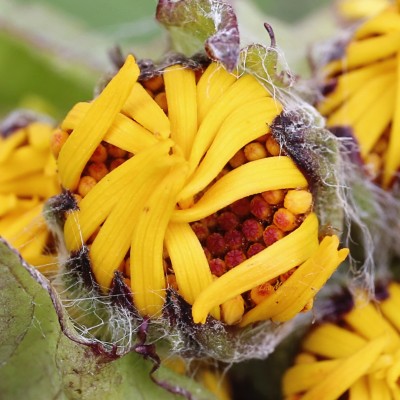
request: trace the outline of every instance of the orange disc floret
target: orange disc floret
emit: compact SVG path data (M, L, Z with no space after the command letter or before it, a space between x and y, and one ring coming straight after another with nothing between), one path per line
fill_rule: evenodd
M142 77L133 57L129 56L125 64L93 103L78 103L69 113L61 125L61 130L69 136L59 153L58 163L62 185L77 194L83 180L90 176L95 182L79 203L79 210L71 212L66 218L64 233L66 246L72 254L85 245L90 245L89 256L94 277L104 294L112 287L115 271L120 270L129 280L135 306L140 314L155 318L161 314L167 288L177 291L184 300L192 306L194 323L202 323L210 315L229 324L244 324L280 316L283 310L275 307L273 302L265 309L266 300L255 302L248 293L253 289L274 282L272 295L286 298L279 305L289 309L290 317L301 311L347 254L347 250L337 250L338 240L334 235L318 242L318 220L312 209L312 196L305 177L272 137L269 127L282 110L282 106L252 75L228 73L221 64L198 65L196 71L182 62L157 70L153 77ZM321 273L313 283L314 291L305 293L299 281L311 265ZM281 292L288 281L299 288L294 297ZM300 272L284 280L285 273L293 269ZM266 230L279 229L265 242ZM276 227L275 220L286 220L284 229ZM165 105L156 100L158 95L165 96ZM331 261L326 265L321 263L327 256Z

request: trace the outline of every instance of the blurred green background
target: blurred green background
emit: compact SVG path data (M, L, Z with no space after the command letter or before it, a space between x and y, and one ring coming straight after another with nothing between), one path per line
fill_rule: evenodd
M158 57L167 47L167 42L160 27L153 18L157 0L0 0L0 118L12 109L24 107L45 112L58 119L77 101L88 99L92 96L94 86L110 66L109 51L116 45L121 45L124 50L130 49L139 57ZM246 41L270 42L262 26L263 21L271 23L275 30L279 46L284 50L290 66L301 73L305 70L305 54L308 43L314 38L319 38L319 31L329 32L332 22L329 17L330 10L325 7L332 1L326 0L232 0L239 19L242 38Z

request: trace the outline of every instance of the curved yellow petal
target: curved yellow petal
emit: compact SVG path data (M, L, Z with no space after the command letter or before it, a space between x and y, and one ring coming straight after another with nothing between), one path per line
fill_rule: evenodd
M356 298L355 302L355 306L351 312L343 316L343 318L350 327L356 332L368 339L373 339L382 335L387 334L387 348L384 350L392 351L400 345L400 337L396 330L392 327L388 321L386 321L373 304L368 302L365 298L361 297L362 298Z
M290 158L285 156L276 156L262 159L250 162L239 167L226 174L207 190L198 202L191 208L180 210L175 210L172 216L172 220L178 222L193 222L210 215L228 205L244 197L270 190L307 187L307 182L304 176L298 169Z
M327 376L323 379L319 381L307 392L302 396L302 400L335 400L348 389L355 382L362 376L363 376L370 367L377 359L383 350L386 343L386 337L379 337L367 343L363 348L359 350L353 355L345 359Z
M306 337L302 344L302 348L307 351L326 358L341 358L349 356L363 347L368 342L359 335L344 328L339 327L331 323L325 323L313 330Z
M370 65L366 65L361 68L347 72L337 77L337 83L333 92L328 95L318 106L318 110L324 115L328 115L336 108L350 97L357 91L367 82L376 76L381 74L385 74L391 72L395 72L396 64L394 58L389 58L391 59L374 63Z
M185 301L192 304L201 292L209 286L214 281L203 249L197 237L188 223L169 223L165 237L165 243L168 254L171 260L172 267L177 281L179 292ZM216 308L213 313L214 317L220 319L219 308Z
M149 131L153 133L156 137L165 139L169 137L171 132L170 121L162 109L147 92L138 81L133 87L125 103L122 108L122 112L139 123L141 125Z
M193 318L195 323L204 323L210 310L214 307L220 304L277 276L302 263L314 253L318 247L318 241L317 237L318 227L318 220L315 214L311 213L296 230L254 256L248 259L225 274L213 282L207 289L202 292L196 300L193 306L192 311Z
M77 187L82 171L96 148L100 143L127 99L139 75L139 69L133 56L128 56L124 65L99 96L91 103L90 108L81 122L73 131L61 149L58 159L59 173L62 186L68 189L73 190ZM73 154L74 161L70 162Z
M225 120L236 110L240 107L244 106L249 102L262 98L270 96L266 89L251 75L245 75L232 84L221 97L217 100L204 118L200 125L195 139L193 145L189 160L191 172L195 170L199 162L213 141L218 131Z
M400 163L398 154L400 146L400 51L396 55L397 67L396 76L391 83L396 87L396 94L394 106L394 111L391 129L389 137L388 148L386 153L386 157L384 166L383 177L383 186L386 187L390 184L393 177L400 167Z
M390 85L380 94L379 99L375 99L368 109L357 122L353 126L354 133L359 143L361 153L362 157L366 157L376 143L384 132L389 126L393 117L396 91L396 86Z
M292 394L300 393L308 390L314 386L318 382L322 379L324 379L339 365L340 361L338 360L325 360L315 362L295 365L286 371L283 377L282 384L283 393L286 397Z
M191 197L206 187L218 174L238 150L253 140L265 134L269 131L269 126L280 111L281 107L277 104L275 100L269 97L264 97L247 103L234 112L224 121L206 154L198 167L180 194L178 199L183 200Z
M165 289L166 283L163 262L163 245L165 234L171 214L176 204L177 195L187 177L188 167L186 163L178 163L168 171L143 204L135 224L132 237L130 257L131 286L135 305L140 314L155 317L160 315L165 299Z
M172 164L176 162L173 158L168 155L160 158L155 152L151 154L140 164L140 169L130 171L130 178L126 183L124 190L124 194L114 206L101 228L90 248L90 256L92 263L92 269L97 281L102 288L110 288L114 273L119 267L124 258L128 252L135 226L139 224L139 220L146 201L160 183L163 177ZM139 166L138 161L135 166ZM101 198L97 200L101 202Z
M2 183L18 179L24 176L41 171L46 163L48 154L44 151L38 150L29 145L23 146L14 151L12 155L8 159L6 163L0 165L0 183Z
M245 314L240 324L241 326L245 326L253 322L270 319L277 322L283 322L292 318L302 310L308 301L314 297L336 269L341 262L348 256L348 249L337 250L339 243L339 239L335 236L326 236L320 244L318 249L310 258L297 268L295 272L273 293L263 301Z
M29 175L24 176L19 178L0 183L0 194L12 193L15 195L23 197L39 196L42 198L47 198L56 195L59 191L59 187L54 177L50 176L45 176L40 172L36 172L36 173Z
M155 162L167 155L172 145L172 141L168 141L160 142L156 145L143 151L131 158L108 174L106 178L97 183L93 189L85 196L79 204L79 211L73 211L68 216L64 228L64 238L68 251L76 251L81 247L104 221L120 198L122 194L126 192L126 187L130 185L132 179L142 173L142 168L152 169Z
M23 144L27 137L27 133L25 129L20 129L11 135L6 138L0 138L0 165L5 162L14 151L18 147Z
M222 64L214 62L210 64L202 75L197 85L197 94L198 122L201 123L208 112L213 107L215 103L228 89L238 78L234 75L225 70Z
M395 78L394 73L388 73L390 74L379 75L367 82L351 97L338 109L328 117L327 126L345 125L351 126L356 122L367 112L373 103L379 99L382 93L392 85Z
M196 84L195 72L180 65L175 65L165 69L163 77L164 77L165 89L168 106L168 115L171 126L171 138L180 148L185 158L188 159L197 131L197 107Z
M385 11L364 22L355 32L355 39L359 40L367 37L375 35L379 35L400 30L400 15L392 9L386 9Z
M118 113L115 118L111 126L106 133L103 139L104 141L134 154L149 146L153 145L157 142L157 138L153 134L138 123L129 118L123 114ZM67 131L75 129L84 117L90 107L90 103L77 103L70 111L62 123L61 128Z

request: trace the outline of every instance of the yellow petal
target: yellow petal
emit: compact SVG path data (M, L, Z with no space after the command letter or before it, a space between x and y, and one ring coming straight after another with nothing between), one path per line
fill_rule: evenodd
M122 108L122 112L129 117L133 119L156 136L160 138L167 138L170 136L171 128L169 119L161 108L146 91L140 83L136 83L133 87L129 96Z
M395 173L396 173L400 166L399 155L398 157L400 146L400 52L398 52L396 57L397 63L397 67L396 76L392 83L396 88L396 93L393 118L392 124L389 137L389 141L386 156L383 174L383 186L386 187L390 184L393 177Z
M328 64L325 68L325 73L328 75L332 75L343 69L349 70L367 64L387 58L397 53L400 47L400 32L391 32L386 34L350 43L346 50L346 54L344 60L336 60Z
M8 181L6 182L0 183L0 193L6 194L7 193L12 193L18 196L27 197L35 196L39 196L43 198L47 198L56 195L59 191L59 187L54 177L45 176L40 172L29 175L13 180Z
M326 358L340 358L349 356L363 347L368 342L357 334L345 329L330 323L325 323L312 330L310 334L306 336L306 337L302 344L302 348L307 351Z
M206 154L190 180L180 194L179 199L184 200L198 193L208 185L218 174L238 150L253 140L263 135L269 131L269 126L280 111L280 107L273 98L265 97L247 103L234 112L224 121Z
M165 69L163 76L164 80L168 106L168 115L171 125L171 138L180 148L185 158L188 159L197 130L197 108L196 85L195 74L193 70L178 65L174 65Z
M383 133L389 126L393 117L396 91L396 87L390 84L374 102L370 106L368 111L355 123L353 128L356 137L359 143L362 157L366 157Z
M114 271L118 269L129 249L133 232L136 224L139 224L139 217L142 213L143 205L159 184L171 164L175 162L168 154L161 158L155 151L146 157L143 157L133 166L138 168L130 171L130 179L126 182L123 194L125 195L117 194L117 201L112 208L110 213L101 228L90 248L90 256L92 263L92 269L97 281L102 288L109 288L113 279ZM102 204L102 198L97 198L98 203ZM143 152L133 158L138 157L145 152Z
M369 389L367 379L366 377L362 377L359 379L350 387L349 392L349 400L368 400L370 399L369 394Z
M42 170L47 160L47 156L46 152L40 151L30 146L22 146L13 152L5 164L0 165L0 183L11 181Z
M263 86L251 75L245 75L232 84L220 98L216 101L203 120L198 130L196 137L194 141L190 158L190 170L194 171L203 156L213 141L218 131L225 120L229 118L234 111L252 101L269 96L269 94Z
M245 314L241 322L241 326L245 326L253 322L269 319L279 322L283 322L292 318L302 310L309 300L313 298L342 261L348 256L348 249L337 250L339 243L339 239L335 236L326 236L322 241L318 249L310 258L297 268L295 272L273 293L255 307Z
M8 215L0 220L0 235L4 237L11 242L14 246L18 246L24 243L30 235L30 231L37 229L40 229L40 227L44 222L41 215L42 209L42 205L41 203L24 210L19 210Z
M293 188L302 188L307 187L307 182L305 178L289 157L283 156L265 158L250 162L235 169L225 175L206 191L202 197L193 207L186 209L173 211L172 221L187 222L196 221L207 216L240 199L248 196L270 190Z
M160 315L164 303L165 293L165 276L163 264L163 242L170 217L176 204L177 194L186 179L188 171L187 165L179 163L170 170L144 203L142 207L133 231L130 258L131 286L134 297L134 303L140 314L155 317Z
M15 194L14 193L11 193L7 194L0 194L0 217L4 216L5 215L14 209L17 205L17 198Z
M61 183L65 189L76 190L82 171L93 153L102 140L128 97L131 90L139 75L139 69L133 57L129 55L124 65L103 91L98 98L94 100L85 116L80 123L71 134L61 149L58 160L59 172ZM70 161L73 156L73 162Z
M396 12L391 9L384 10L385 11L365 22L357 29L355 34L355 38L359 40L365 38L369 36L383 34L391 32L400 30L400 15Z
M369 399L374 400L392 400L392 397L388 386L385 380L384 379L380 379L376 377L372 374L371 374L367 376L368 380L369 394Z
M388 74L378 75L366 83L336 111L330 115L327 122L328 126L345 125L349 125L351 126L359 120L369 109L373 103L377 101L387 88L391 86L395 80L395 75L391 73Z
M338 366L340 362L339 360L327 360L323 361L318 361L310 363L295 365L286 371L283 377L282 384L283 394L286 396L306 391L313 387L316 383L325 378L332 372L332 370Z
M27 137L27 133L25 129L20 129L14 132L5 139L1 138L0 143L0 164L3 164L13 152L19 146L24 143Z
M335 400L341 396L355 382L364 374L380 355L386 343L386 337L379 337L366 344L363 348L359 350L353 355L345 359L325 378L319 381L306 393L302 396L302 400Z
M204 323L210 310L214 307L221 304L237 295L253 288L277 276L302 263L314 253L318 247L318 241L317 237L318 227L318 221L315 214L311 213L297 229L285 237L229 271L216 280L206 289L199 295L194 304L192 310L193 318L195 323Z
M151 170L153 161L165 157L168 153L172 145L172 141L167 140L143 151L128 160L108 174L106 178L97 183L93 189L85 196L79 204L79 211L71 212L68 216L64 228L64 237L68 251L76 251L81 247L104 221L118 201L126 191L126 187L131 184L132 178L142 174L143 167Z
M28 125L26 129L27 131L28 141L35 149L42 150L48 150L50 146L50 138L54 128L50 125L42 122L34 122Z
M397 348L400 344L400 338L396 330L385 320L372 303L368 303L366 299L361 297L356 297L355 306L350 313L347 313L343 318L354 330L356 332L368 339L373 339L382 335L387 334L387 350L390 352Z
M400 332L400 315L399 311L400 307L400 289L398 284L392 282L388 288L389 293L389 297L380 303L380 308L384 315L386 319L388 319L393 326Z
M374 63L371 65L366 65L361 68L347 72L337 77L337 83L333 92L328 95L318 107L318 110L324 115L328 115L343 102L345 101L361 88L364 84L376 76L390 72L394 72L396 64L394 59L390 59Z
M228 89L237 79L237 77L226 71L222 64L212 62L202 75L197 85L197 94L198 122L201 123L208 112L213 107L216 102Z
M104 141L134 154L156 143L157 139L152 133L136 122L122 114L118 112L111 126L108 130L103 139ZM90 103L77 103L70 111L64 120L61 126L62 129L67 131L75 129L84 117L90 107Z
M182 296L189 304L193 303L200 293L212 283L213 279L204 251L197 237L189 225L185 223L169 223L165 238L165 243L177 281L179 292ZM219 319L219 308L216 308L213 314L215 318Z

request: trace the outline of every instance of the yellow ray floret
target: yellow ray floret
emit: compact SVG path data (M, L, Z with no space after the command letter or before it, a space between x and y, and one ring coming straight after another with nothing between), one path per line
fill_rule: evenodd
M105 220L126 189L134 177L138 178L144 166L151 170L154 162L160 159L169 162L166 157L172 145L172 141L167 140L151 147L136 155L108 174L106 179L101 180L82 200L79 204L79 211L72 211L68 216L64 228L64 240L69 251L75 251L79 249Z
M93 265L93 271L97 281L103 289L109 288L113 277L114 271L118 269L120 264L129 250L134 229L139 222L145 202L159 184L166 172L176 160L166 155L159 157L158 152L147 152L147 157L143 157L136 161L136 165L132 163L133 167L130 172L130 178L126 183L124 190L126 194L113 206L106 220L102 226L90 249L90 255ZM144 170L138 168L139 164ZM165 148L162 143L159 146Z
M245 326L256 321L271 319L278 322L283 322L292 318L303 309L309 300L313 298L342 261L348 256L348 249L337 250L339 243L337 236L327 236L322 241L317 251L306 261L273 293L262 302L246 314L241 322L241 326Z
M289 395L306 391L314 386L316 382L326 378L340 364L340 360L327 360L315 362L295 365L286 372L283 378L284 395Z
M357 30L354 37L358 40L363 39L370 36L378 35L387 33L392 32L400 31L400 16L393 8L389 8L382 12L378 15L362 24Z
M390 72L395 72L396 64L394 59L390 58L390 59L364 66L361 68L350 71L337 77L337 82L333 92L328 95L321 103L318 107L319 111L324 115L328 115L342 103L363 87L365 83L377 76L383 74Z
M203 249L195 234L189 225L185 223L173 223L169 223L165 238L165 244L172 263L180 294L189 304L193 304L198 295L212 283L213 278ZM220 318L218 307L213 314L218 319Z
M196 87L195 72L180 65L175 65L168 68L164 71L164 75L165 88L168 105L168 116L171 126L171 137L183 153L183 156L188 160L190 153L197 130L197 104Z
M347 357L363 347L368 342L358 335L346 329L337 326L331 323L326 323L319 326L310 333L305 339L302 344L302 348L307 351L316 355L329 358L340 358Z
M224 176L208 189L199 201L191 208L180 210L175 210L172 219L173 221L190 222L203 218L244 197L270 190L276 190L286 188L302 188L307 187L307 182L304 176L297 168L291 159L285 156L281 156L257 160L243 165L233 170Z
M122 114L118 113L116 116L114 121L103 138L104 141L134 154L143 149L156 143L158 139L152 133L136 122ZM90 104L81 102L75 105L66 116L61 125L61 129L68 131L75 129L84 117L90 107Z
M224 166L237 151L248 143L263 135L269 131L269 126L277 115L277 107L279 107L272 98L265 97L260 99L250 102L239 108L231 114L229 118L224 121L206 154L190 180L182 191L179 196L180 200L184 200L199 192L207 186L218 174Z
M379 36L375 36L361 41L357 41L350 43L346 50L345 56L345 60L337 60L333 61L325 67L325 73L329 76L339 72L342 68L351 69L373 62L383 59L396 54L400 47L400 32L392 32Z
M387 187L391 182L392 177L396 173L400 166L398 154L400 146L400 85L399 81L400 75L400 50L396 57L397 62L396 77L394 82L397 82L395 99L394 106L394 111L388 146L383 174L383 185Z
M96 148L101 142L129 95L139 75L139 69L133 57L129 55L125 64L100 95L98 98L93 101L90 108L81 122L74 130L62 148L58 160L59 171L62 187L72 190L77 187L82 171ZM74 162L70 162L71 154L74 154Z
M197 91L198 123L201 123L208 112L213 107L215 103L228 89L237 79L236 76L226 71L222 64L215 63L211 63L201 77L197 85Z
M318 247L318 241L316 237L316 233L318 228L318 222L315 214L311 213L305 220L300 227L290 234L262 251L228 272L211 284L196 300L193 306L192 312L194 321L197 323L205 321L208 313L214 307L237 295L253 288L277 276L302 263L314 253Z
M361 156L364 158L369 154L380 137L386 128L388 128L393 117L395 100L396 89L392 84L388 87L385 87L385 89L377 99L370 105L368 112L365 112L363 116L355 123L353 127L355 135L360 145Z
M181 189L187 176L188 170L187 164L182 162L172 167L164 176L163 180L157 185L142 206L133 231L130 258L131 285L135 306L141 314L156 317L160 315L165 297L165 276L163 264L163 243L169 220L176 203L177 194Z
M358 121L359 119L363 117L364 113L367 113L372 104L378 100L383 92L391 86L395 75L393 74L383 74L375 77L368 82L365 83L363 87L359 90L338 109L329 116L327 122L328 126L343 125L352 125Z
M191 172L195 170L199 162L213 141L222 124L227 118L231 119L231 114L240 107L244 106L249 102L262 98L270 96L264 87L253 77L249 75L245 75L232 84L227 90L216 102L202 121L195 138L190 157L190 168ZM279 114L280 110L280 106L276 103L275 115Z
M323 379L319 381L306 393L302 396L302 400L318 400L322 399L329 400L336 400L342 394L367 371L370 367L377 359L386 343L386 337L379 337L366 344L363 348L359 350L353 355L345 359L327 376Z
M162 109L153 99L140 83L136 83L133 87L130 94L122 108L122 112L136 121L145 128L151 132L157 137L165 139L169 137L171 132L170 121Z
M364 296L356 297L356 305L352 312L345 315L343 320L352 327L355 332L368 339L373 339L385 333L387 337L386 343L388 347L387 351L392 351L400 345L400 337L394 328L384 319L375 306L367 301Z
M14 150L24 143L27 137L27 133L25 129L21 129L6 138L0 138L0 164L4 163L7 159L12 154Z
M396 283L391 283L388 288L388 297L375 305L368 299L364 293L358 293L352 310L340 316L336 326L331 323L323 323L308 334L302 344L302 351L311 358L310 364L299 362L287 371L283 380L283 389L286 395L295 395L302 399L317 399L321 398L336 399L343 394L351 400L378 399L398 399L400 394L399 378L400 374L400 363L399 328L388 318L383 310L385 308L389 315L397 319L398 304L400 299L400 285ZM335 365L330 370L326 365Z

